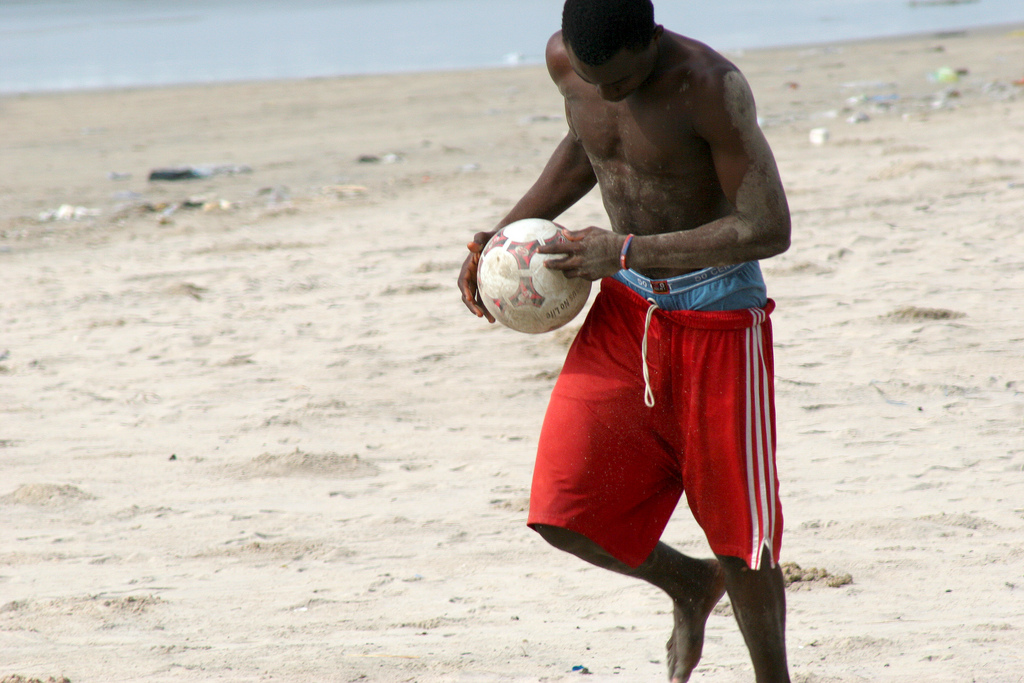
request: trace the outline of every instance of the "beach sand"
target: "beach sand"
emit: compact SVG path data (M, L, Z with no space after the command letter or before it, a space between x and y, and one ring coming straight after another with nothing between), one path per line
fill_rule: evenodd
M579 319L556 333L528 337L468 315L454 285L468 238L494 224L530 185L566 129L559 96L541 67L498 70L21 96L0 98L0 576L0 680L141 681L570 681L589 671L588 681L662 681L671 605L656 589L588 566L549 547L524 525L535 444L550 389ZM1024 235L1024 37L1020 26L963 33L730 54L750 80L787 189L794 219L792 249L763 264L775 312L779 465L786 522L782 561L829 574L789 586L788 646L795 681L1024 681ZM749 660L726 599L712 615L696 682L752 681ZM709 555L702 535L683 504L663 538L686 553ZM608 224L594 192L561 219L569 228ZM181 165L220 167L209 178L149 183L150 170ZM813 129L829 129L824 145L810 142Z

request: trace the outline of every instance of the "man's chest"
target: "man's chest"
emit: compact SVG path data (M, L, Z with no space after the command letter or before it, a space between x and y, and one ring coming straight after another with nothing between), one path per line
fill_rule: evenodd
M656 109L631 107L625 103L569 103L568 112L576 134L594 165L623 164L638 173L671 174L685 173L695 164L703 166L708 163L706 142L694 133L689 117L684 112L672 110L671 106Z

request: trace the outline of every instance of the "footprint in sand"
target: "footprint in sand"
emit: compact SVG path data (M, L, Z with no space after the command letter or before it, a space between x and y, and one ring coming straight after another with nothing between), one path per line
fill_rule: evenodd
M204 558L217 558L222 557L253 561L257 563L278 562L318 561L330 563L347 560L357 555L354 551L338 546L329 540L297 539L269 540L258 533L250 537L234 539L220 545L199 552L195 557Z
M362 459L358 455L312 454L297 450L286 454L262 454L240 468L238 474L243 477L318 477L351 479L375 476L379 473L379 467L373 463Z

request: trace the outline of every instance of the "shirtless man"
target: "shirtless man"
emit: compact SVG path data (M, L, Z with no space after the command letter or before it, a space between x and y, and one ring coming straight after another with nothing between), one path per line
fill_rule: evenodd
M706 45L656 26L650 0L567 0L561 30L550 39L545 54L549 72L564 98L569 128L538 179L496 228L523 218L554 219L598 185L612 230L590 227L574 232L570 242L540 250L562 256L547 263L569 276L602 281L601 290L567 358L552 395L539 442L528 523L549 543L596 565L646 581L666 591L673 601L674 628L667 646L669 678L675 683L688 680L700 657L708 615L727 590L759 682L789 681L785 645L785 595L778 559L783 524L775 466L771 309L757 262L788 249L791 219L774 158L758 125L751 90L736 67ZM683 492L717 559L691 559L658 540ZM475 283L479 254L493 232L476 234L459 278L463 301L474 314L493 320L481 304Z

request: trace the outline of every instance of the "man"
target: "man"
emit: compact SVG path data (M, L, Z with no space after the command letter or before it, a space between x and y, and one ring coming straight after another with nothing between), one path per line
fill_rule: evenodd
M673 600L674 628L667 646L670 680L686 682L701 656L706 618L726 590L752 659L757 681L789 681L784 638L785 602L783 578L778 562L782 525L776 470L770 310L757 261L787 250L790 236L789 210L774 158L758 125L751 90L736 67L706 45L656 26L650 0L567 0L561 30L550 39L545 55L549 72L564 98L569 129L538 179L497 227L528 217L554 219L599 184L612 230L590 227L574 233L570 242L540 249L561 256L548 264L568 276L602 281L601 290L570 351L551 398L539 443L528 523L549 543L596 565L646 581L666 591ZM717 559L692 560L658 540L683 492L705 534ZM458 281L464 302L473 313L493 321L480 302L475 282L479 253L493 232L476 234Z

